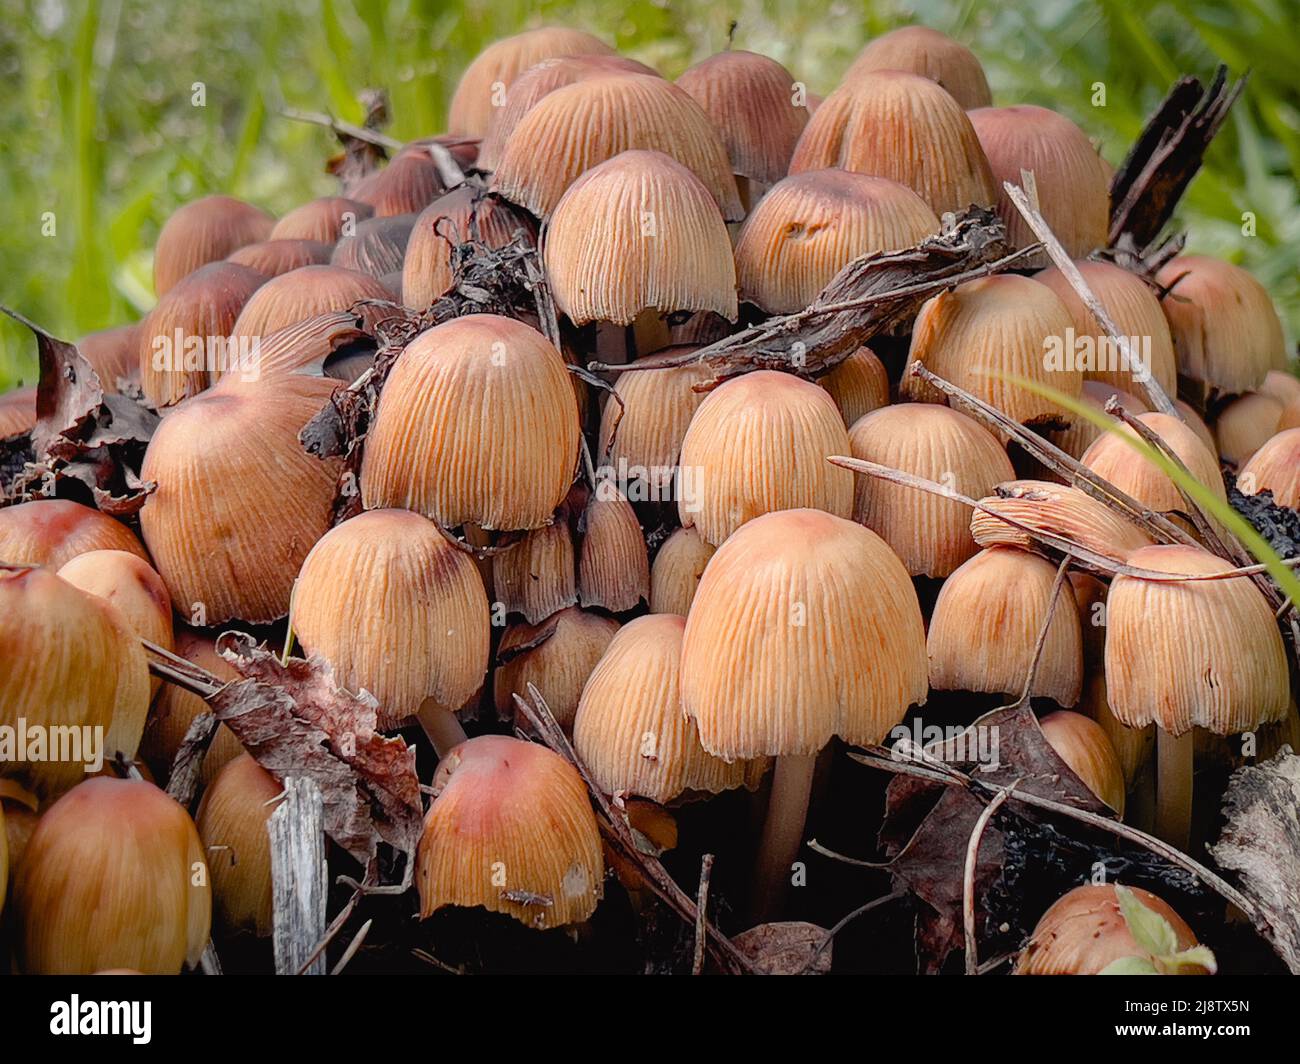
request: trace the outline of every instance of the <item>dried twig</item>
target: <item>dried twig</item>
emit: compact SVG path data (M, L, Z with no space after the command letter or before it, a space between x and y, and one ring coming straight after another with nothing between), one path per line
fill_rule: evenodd
M711 873L715 858L713 854L707 853L702 856L700 877L696 901L696 919L694 955L692 967L692 975L699 975L703 972L706 950L707 930L706 926L709 889Z
M979 849L987 825L993 816L1011 795L1020 780L1016 780L996 795L982 811L972 830L966 851L963 878L963 917L965 940L965 968L967 976L978 974L979 970L975 905L975 875Z

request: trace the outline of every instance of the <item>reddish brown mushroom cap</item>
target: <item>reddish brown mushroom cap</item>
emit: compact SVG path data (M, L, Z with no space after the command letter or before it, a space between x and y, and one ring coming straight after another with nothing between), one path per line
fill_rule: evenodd
M38 499L0 509L0 563L42 565L57 569L79 554L94 550L120 550L129 552L146 561L148 556L140 542L126 525L92 508L69 500L55 499Z
M373 206L339 195L313 200L289 212L277 221L270 234L271 240L297 240L318 241L329 244L336 243L340 238L351 234L357 224L373 216Z
M356 271L332 265L314 265L298 268L267 281L248 299L231 330L233 341L255 342L297 322L328 312L349 310L353 304L363 300L391 300L391 293L376 279Z
M922 26L900 27L875 39L863 48L845 76L847 82L862 74L880 70L902 70L930 78L946 90L967 110L988 106L992 101L986 77L978 58L965 45L938 31Z
M223 259L240 247L268 239L275 222L274 218L250 204L225 196L210 196L184 205L176 210L162 227L154 251L154 289L160 299L179 281L205 264Z

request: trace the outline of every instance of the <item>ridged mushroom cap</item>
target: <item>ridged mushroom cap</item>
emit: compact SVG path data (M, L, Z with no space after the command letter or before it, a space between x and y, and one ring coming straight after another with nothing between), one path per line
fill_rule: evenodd
M565 192L583 173L608 160L631 150L649 150L665 154L695 174L727 221L738 221L745 215L723 143L708 116L686 92L657 75L617 74L579 81L549 93L524 115L504 146L491 188L541 218L555 211Z
M912 189L886 178L834 169L798 173L777 182L752 211L740 232L735 249L736 270L742 298L771 314L790 314L806 308L848 262L870 253L904 249L939 231L939 221L927 204Z
M223 767L205 791L196 816L196 825L208 863L212 892L220 921L226 928L251 930L260 937L271 935L273 909L271 855L267 825L284 787L249 755L244 752Z
M384 167L366 176L349 190L349 197L371 206L376 218L390 218L419 212L447 191L441 172L427 150L401 151Z
M369 299L390 300L392 295L376 278L334 265L304 266L267 281L249 298L232 329L232 340L263 338L299 321L332 311L348 311L356 301Z
M793 75L775 59L738 48L715 54L688 68L675 82L703 108L721 135L734 174L764 185L773 185L786 175L794 148L810 114L800 98Z
M58 794L85 778L88 767L100 756L107 762L119 751L134 758L147 715L150 694L147 662L135 632L112 604L59 578L51 568L0 569L0 725L17 730L24 719L30 727L72 729L64 741L51 731L42 760L34 750L17 749L14 759L0 759L0 775L13 777L43 795ZM103 735L92 738L83 729L103 728Z
M0 563L15 565L41 565L56 569L78 555L93 550L120 550L129 552L147 561L148 556L140 542L126 525L93 508L69 500L57 499L37 499L0 509Z
M157 408L169 406L204 390L221 376L223 365L236 353L227 349L227 341L246 303L268 279L262 272L230 261L205 265L175 284L140 323L136 333L138 369L143 392Z
M540 623L511 625L504 631L497 653L499 663L494 674L494 702L499 715L505 720L514 717L514 694L531 703L530 684L537 688L557 722L567 731L571 730L581 693L590 674L619 628L618 621L570 606Z
M270 234L271 240L295 240L318 241L329 244L335 243L360 222L373 216L372 205L341 196L329 196L312 200L290 211L277 221Z
M688 615L681 660L681 690L683 710L696 721L704 749L725 759L817 754L834 735L855 746L876 744L927 693L923 622L915 590L903 564L880 538L862 526L819 510L799 509L766 514L742 526L718 549L706 568Z
M1120 760L1107 734L1097 722L1080 713L1063 710L1046 715L1039 722L1042 732L1053 749L1092 793L1113 810L1122 819L1125 809L1126 785Z
M416 212L389 217L373 217L356 224L353 234L342 236L335 246L330 265L381 280L395 273L401 276L406 248L418 217Z
M1300 426L1277 433L1259 447L1241 470L1236 487L1245 494L1253 495L1265 490L1271 491L1275 504L1300 511Z
M576 401L562 355L539 332L517 321L494 315L466 315L427 330L407 346L387 379L369 435L360 478L366 508L400 507L426 514L447 528L471 522L485 529L520 530L547 525L572 483L577 458L579 429Z
M578 587L580 604L585 607L594 606L618 613L633 609L650 596L649 562L645 537L634 509L612 479L598 481L584 511L581 525L582 535L578 563Z
M1023 525L1070 540L1122 562L1134 551L1150 545L1152 540L1138 525L1123 518L1108 506L1076 487L1036 480L1014 480L997 484L993 494L979 500L992 514L982 510L972 511L969 520L971 534L982 547L1001 545L1030 550L1039 543L1018 526ZM995 514L1003 514L1018 524L1013 525L999 519Z
M843 79L848 82L860 75L879 70L901 70L924 76L936 82L954 97L963 108L969 110L990 105L992 100L985 73L978 59L969 48L943 33L923 26L913 25L899 28L872 40L859 53Z
M246 365L232 364L217 379L233 375L237 381L261 380L277 374L302 372L307 374L334 376L325 364L332 354L349 347L359 358L364 350L372 359L378 342L361 328L369 317L344 311L334 311L303 319L260 338L256 351L257 358Z
M0 439L31 432L36 422L36 407L37 391L35 387L27 387L14 390L0 395Z
M1120 910L1114 884L1079 886L1061 897L1043 914L1017 964L1016 973L1023 975L1096 975L1114 961L1128 957L1149 957L1135 941ZM1141 888L1130 888L1144 906L1162 916L1174 930L1179 951L1198 944L1195 935L1178 914L1160 898Z
M1038 240L1002 187L1004 182L1022 186L1021 170L1033 171L1041 213L1069 255L1081 258L1108 242L1110 177L1102 160L1083 130L1066 117L1046 108L1027 104L1002 108L984 107L968 113L992 170L997 196L998 213L1006 224L1010 243L1020 249Z
M480 907L507 914L529 927L547 929L583 922L592 914L603 892L604 871L600 834L585 785L574 767L546 747L504 736L484 735L460 744L440 763L433 779L434 800L427 813L416 857L416 877L422 919L445 906ZM538 905L533 896L550 902Z
M744 374L717 387L697 409L681 446L682 481L678 492L678 508L683 527L696 526L706 541L718 546L745 522L770 511L813 507L844 518L853 512L853 474L828 462L826 457L850 453L849 437L834 401L824 389L787 373L763 370Z
M561 610L577 603L576 554L568 521L558 517L551 524L529 532L515 545L494 555L492 559L492 583L496 599L508 614L521 613L530 624L537 624Z
M159 788L145 781L101 777L83 782L52 805L41 818L26 849L15 888L14 903L21 929L19 948L21 968L29 974L89 974L106 969L127 968L150 974L178 974L183 965L196 965L210 934L211 896L207 875L195 875L206 859L195 826L183 807Z
M141 531L178 612L202 627L237 619L260 624L286 616L294 580L311 546L329 529L341 459L318 460L303 449L297 434L325 405L340 382L316 377L282 375L265 382L242 384L227 380L168 412L152 437L142 467L142 478L159 484L140 510Z
M1019 695L1027 679L1038 637L1050 606L1057 566L1041 557L1007 547L992 547L981 551L951 574L942 586L931 619L927 643L930 685L935 689ZM1051 698L1065 708L1078 701L1082 679L1082 636L1077 609L1068 583L1060 588L1031 696Z
M1120 434L1136 440L1137 435L1130 427L1120 424L1115 431L1102 434L1080 458L1084 466L1152 509L1161 512L1184 511L1188 508L1177 486L1165 473L1138 453ZM1156 412L1138 415L1138 419L1162 439L1198 481L1222 500L1227 500L1218 458L1205 445L1193 430L1178 418Z
M155 292L160 299L179 281L205 264L224 259L240 247L268 239L275 222L273 217L250 204L225 196L209 196L181 206L168 219L161 229L154 251L153 272Z
M1275 397L1262 393L1250 392L1237 397L1220 410L1214 425L1216 452L1223 460L1237 466L1248 461L1257 450L1277 432L1285 406Z
M998 439L970 417L946 407L929 404L904 404L883 407L858 420L848 432L853 456L936 481L965 496L977 498L992 491L994 486L1014 475L1013 466ZM971 534L969 508L966 504L859 473L855 486L854 519L879 534L899 556L912 576L945 577L978 550Z
M993 175L970 120L958 102L927 77L896 70L868 71L847 80L817 108L802 134L791 161L790 174L835 167L892 179L913 189L938 214L963 211L972 204L992 206L997 198Z
M651 566L650 608L652 613L662 613L687 615L705 568L717 549L702 538L696 528L678 528L660 547Z
M394 728L415 715L427 698L440 709L455 711L475 693L487 672L491 624L487 597L473 557L454 546L430 520L403 509L370 510L336 526L320 538L304 561L293 590L290 618L295 636L309 653L321 656L333 665L335 683L355 692L364 689L377 698L379 728Z
M333 252L333 243L298 239L274 239L248 245L233 253L226 261L252 269L269 278L309 265L324 265L329 263Z
M1149 408L1145 402L1131 393L1117 388L1113 385L1098 381L1084 379L1079 400L1101 413L1105 413L1105 405L1111 396L1117 396L1119 404L1125 412L1136 415L1149 412ZM1076 459L1080 459L1087 449L1104 431L1087 419L1082 417L1074 417L1065 431L1054 434L1053 441L1062 450Z
M1177 392L1177 368L1172 339L1160 302L1148 284L1137 275L1111 263L1086 260L1074 264L1115 323L1121 336L1137 345L1133 353L1147 361L1149 373L1172 398ZM1141 388L1130 369L1119 365L1119 350L1107 351L1111 343L1092 313L1084 304L1059 269L1052 267L1035 274L1035 280L1052 288L1071 314L1076 339L1090 337L1103 346L1097 348L1096 369L1084 371L1085 380L1100 381L1134 394L1141 394Z
M913 330L909 361L920 360L930 371L970 392L1021 423L1062 416L1057 404L1005 378L1012 375L1048 385L1072 397L1080 394L1083 376L1077 368L1049 366L1046 357L1052 340L1064 336L1071 325L1069 311L1050 288L1022 275L1001 274L966 282L927 301L918 314ZM905 373L900 390L909 398L939 402L944 396L931 386Z
M118 392L117 384L118 378L136 379L138 375L137 340L138 323L124 325L96 331L81 337L76 344L79 352L89 361L99 377L105 393L114 394ZM0 427L0 438L7 434Z
M1244 268L1207 256L1183 255L1171 260L1155 276L1161 286L1174 286L1162 302L1173 335L1180 373L1231 394L1259 388L1270 370L1284 369L1287 357L1282 326L1268 291Z
M851 426L864 415L890 403L890 383L888 373L882 361L866 346L857 349L818 382L835 400L840 409L846 425Z
M615 49L585 31L563 27L542 27L499 40L489 45L471 62L462 75L451 101L448 118L448 132L481 138L489 130L493 114L501 105L502 96L520 74L543 60L555 57L592 54L611 55Z
M1248 577L1180 582L1160 581L1120 574L1113 580L1108 597L1105 661L1109 703L1117 719L1132 728L1154 723L1177 737L1195 726L1223 735L1239 733L1285 717L1290 696L1285 648L1267 600ZM1128 560L1132 566L1164 573L1213 574L1232 570L1232 564L1195 546L1158 544L1134 553Z
M596 321L630 325L642 310L679 311L713 311L733 322L737 315L735 274L730 240L723 219L702 183L685 167L658 151L626 151L584 173L566 192L556 208L544 238L544 262L558 308L575 324Z
M574 725L574 747L601 789L608 795L640 796L664 804L691 792L717 793L746 785L750 773L747 761L726 761L703 750L694 721L682 715L679 685L681 654L686 618L671 614L653 614L630 621L614 637L584 686Z
M482 138L476 165L484 171L493 171L497 168L506 143L521 119L544 97L555 90L580 81L616 74L639 74L658 77L658 72L637 61L619 55L587 54L548 58L530 67L513 80L506 91L504 103L493 110L489 127Z
M1266 374L1263 384L1259 387L1259 391L1271 396L1279 401L1285 407L1300 401L1300 379L1287 369L1272 369Z

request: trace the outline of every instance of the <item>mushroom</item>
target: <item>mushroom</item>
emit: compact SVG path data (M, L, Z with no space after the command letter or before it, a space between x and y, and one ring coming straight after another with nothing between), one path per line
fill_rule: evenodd
M335 246L331 259L332 266L360 273L381 281L394 274L400 276L404 268L404 258L409 240L418 218L417 214L411 213L390 217L368 219L357 224L353 233L342 237Z
M1275 504L1300 511L1300 426L1277 433L1259 447L1242 468L1236 486L1244 495L1255 495L1264 490L1271 491Z
M339 382L315 377L284 375L266 381L243 385L233 376L171 410L156 430L145 453L140 477L159 484L140 509L141 532L178 613L200 627L237 619L264 624L287 615L293 580L310 548L329 528L341 459L320 460L305 452L297 434L331 397Z
M329 264L333 250L333 243L295 239L273 239L259 243L247 245L233 253L226 261L250 268L269 278L306 266Z
M791 314L807 308L844 265L866 254L910 247L940 230L938 219L925 201L908 187L890 179L836 169L800 172L777 182L752 211L740 231L735 248L736 272L742 298L770 314Z
M448 117L448 132L471 137L483 137L488 131L494 111L500 108L509 88L522 72L547 58L578 55L611 55L615 49L585 31L563 27L541 27L496 41L483 50L469 65L462 75L451 101Z
M537 624L561 610L577 603L576 557L566 509L562 508L551 524L527 533L519 542L492 556L492 584L497 601L507 614L522 614L530 624Z
M902 70L930 78L947 90L965 110L989 106L992 101L986 77L979 60L969 48L941 32L919 25L900 27L873 40L859 52L845 77L846 82L862 74L882 70Z
M1157 724L1157 835L1185 850L1190 832L1194 726L1222 735L1233 734L1284 719L1290 698L1285 649L1269 603L1248 577L1172 582L1120 574L1113 580L1108 598L1105 667L1110 705L1116 717L1130 728ZM1217 574L1232 570L1232 564L1195 546L1155 545L1131 554L1128 564L1141 569L1180 574Z
M76 345L79 352L94 368L106 394L117 394L119 380L138 381L137 335L138 322L89 333L78 340ZM0 427L0 438L7 434Z
M315 265L298 268L267 281L246 302L231 330L232 344L259 344L262 339L289 325L326 312L349 310L354 303L363 300L390 300L389 291L373 277L334 265Z
M1007 227L1009 241L1015 248L1025 248L1038 240L1003 188L1005 182L1021 186L1023 171L1033 172L1039 210L1064 248L1072 257L1082 258L1107 243L1110 205L1110 178L1105 164L1086 134L1067 117L1046 108L1027 104L1001 108L983 107L968 113L992 171L997 192L997 210ZM1103 296L1103 305L1111 306Z
M603 893L604 870L599 829L583 781L573 766L546 747L503 736L485 735L464 742L439 763L432 782L434 798L425 819L415 859L421 919L446 906L479 907L508 915L531 928L545 930L583 922L590 917Z
M35 425L37 417L36 405L37 399L37 391L35 387L17 389L0 395L0 441L16 435L24 435L30 433Z
M833 167L889 178L910 187L929 205L936 215L963 211L973 204L992 206L998 199L992 171L966 112L944 89L926 77L897 70L875 70L851 75L815 110L797 145L789 167L791 175Z
M448 529L469 522L485 530L525 530L548 525L572 484L578 454L579 428L575 396L561 353L539 332L516 320L489 314L473 314L450 320L421 334L407 346L388 377L369 431L361 473L361 494L367 509L396 506L425 514Z
M969 417L950 408L926 404L884 406L858 420L848 432L853 457L897 469L943 484L952 491L973 498L990 493L995 485L1014 476L1010 460L997 438ZM860 473L855 480L854 519L876 532L895 550L912 576L946 577L979 549L971 535L969 509L965 504Z
M1020 525L1073 541L1098 553L1122 562L1134 551L1150 545L1153 541L1138 525L1120 516L1111 508L1078 488L1044 481L1018 480L996 485L996 494L980 500L982 509L975 510L970 517L971 534L980 546L1008 545L1025 550L1035 549L1039 544ZM1002 515L1017 523L999 520Z
M846 426L852 426L864 415L888 404L890 399L890 384L886 368L877 356L866 346L855 350L837 366L819 380L819 384L829 392L839 407Z
M652 613L663 613L687 615L703 572L716 548L703 539L695 527L678 528L660 547L651 566L650 608Z
M1277 432L1284 406L1277 398L1267 394L1250 392L1237 397L1220 411L1214 425L1217 453L1228 464L1239 467L1248 461L1259 448Z
M373 206L340 195L315 199L289 212L276 222L270 233L271 240L305 240L333 244L354 232L357 224L373 216Z
M680 684L683 710L695 720L703 749L725 760L777 757L774 782L756 870L753 909L759 917L779 911L803 834L816 756L836 734L850 744L876 745L912 704L924 701L927 692L923 621L916 594L906 570L884 541L863 526L819 510L789 509L756 517L735 531L710 559L690 608L682 647Z
M251 205L226 196L209 196L181 206L168 219L161 229L154 249L153 274L155 294L160 298L185 277L206 264L221 260L243 246L268 239L275 222L270 215Z
M1097 411L1104 413L1106 403L1114 395L1122 410L1134 416L1149 412L1149 408L1144 401L1130 393L1103 382L1084 379L1079 400ZM1080 459L1087 449L1104 431L1087 418L1073 417L1068 428L1055 434L1053 439L1057 446L1075 459Z
M353 691L367 690L378 701L378 728L391 729L418 715L440 755L465 738L453 714L475 694L487 672L490 637L489 603L472 556L455 547L429 519L403 509L370 510L332 528L319 539L305 558L293 590L289 622L303 649L332 663L335 682Z
M1295 376L1289 369L1272 369L1266 374L1263 384L1259 386L1259 391L1276 399L1285 407L1291 404L1300 402L1300 377Z
M35 499L0 509L0 562L12 565L41 565L56 569L78 555L93 550L122 550L148 561L144 547L127 526L97 510L73 501L61 499Z
M1106 732L1098 723L1083 714L1062 709L1040 719L1039 724L1043 734L1052 748L1094 795L1112 809L1122 819L1125 809L1126 781L1119 757Z
M19 872L13 898L19 929L18 952L21 969L30 974L83 975L110 968L131 968L148 974L178 974L183 965L195 966L210 937L211 897L199 835L184 808L157 787L145 781L101 777L82 782L53 804L42 816L28 844Z
M927 643L930 687L937 690L955 690L996 694L1020 694L1027 680L1041 629L1051 609L1051 619L1029 697L1048 697L1064 708L1077 703L1083 678L1082 635L1077 610L1068 589L1061 588L1053 610L1052 597L1057 566L1037 555L1006 547L987 547L953 572L943 583L931 617Z
M388 218L418 213L447 191L439 167L426 148L399 152L385 167L365 176L349 190L349 197L373 207L375 218Z
M4 876L0 874L0 913L3 909L4 895L12 890L28 844L40 817L39 799L37 795L18 784L15 780L0 777L0 849L7 850L8 872L8 892L4 882Z
M633 507L611 479L600 479L589 499L580 523L582 537L578 563L578 587L580 604L584 607L596 606L617 614L631 610L649 598L650 582L648 554L644 535Z
M538 689L556 720L566 732L571 732L580 696L590 674L620 627L617 621L571 606L538 624L511 625L504 633L497 650L498 663L494 676L494 701L498 713L504 720L514 716L514 694L528 700L530 684Z
M696 411L682 444L680 462L682 480L678 492L678 511L683 527L695 526L706 541L717 547L745 522L767 512L811 506L842 517L851 516L853 503L853 476L848 470L826 462L827 456L848 454L851 446L838 409L826 390L790 374L763 370L743 374L715 388Z

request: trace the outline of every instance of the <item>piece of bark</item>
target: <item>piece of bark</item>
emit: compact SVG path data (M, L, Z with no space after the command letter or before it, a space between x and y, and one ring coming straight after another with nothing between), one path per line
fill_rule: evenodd
M284 795L268 820L267 829L270 837L273 895L273 927L272 938L276 972L281 975L303 974L322 975L326 973L326 956L315 949L326 933L328 880L325 854L324 803L320 788L309 778L289 777L283 780Z

